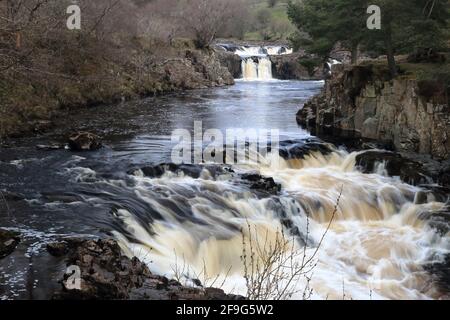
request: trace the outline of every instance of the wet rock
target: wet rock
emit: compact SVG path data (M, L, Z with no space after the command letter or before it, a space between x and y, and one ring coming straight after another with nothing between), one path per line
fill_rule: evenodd
M217 55L222 66L226 67L231 74L235 79L241 78L242 74L242 69L241 65L242 61L240 57L237 55L231 52L221 51L217 51Z
M233 173L233 171L230 167L226 166L214 165L205 165L183 164L166 163L150 167L146 167L139 169L143 172L144 176L155 178L159 178L165 174L165 173L170 172L177 174L182 173L187 176L198 179L206 169L212 177L216 177L219 175L229 173ZM131 174L135 174L137 170L133 170L128 173Z
M54 242L56 243L51 243L47 244L46 248L49 253L53 256L55 257L59 257L63 256L68 253L69 249L68 243L64 242Z
M72 135L69 138L68 144L71 151L78 151L76 152L85 151L91 151L101 149L102 145L100 137L92 133L88 132L80 132Z
M424 212L420 214L419 218L428 222L429 225L433 228L443 237L450 231L450 207L448 206L447 206L441 210L437 211L429 212Z
M303 140L289 140L281 141L279 145L279 152L280 156L287 160L290 159L304 159L308 155L315 152L319 152L325 155L329 154L332 150L329 145L321 141L312 139L307 139Z
M2 259L10 255L16 248L20 241L20 236L18 233L10 231L4 229L0 229L0 259Z
M63 257L67 266L77 266L80 271L80 287L71 290L69 285L70 275L65 275L61 281L62 289L54 295L54 299L85 300L111 300L123 299L144 300L167 300L172 299L191 300L220 299L226 300L240 298L232 295L226 295L221 289L201 289L185 287L179 283L161 276L153 275L145 264L141 262L136 258L131 259L123 255L117 242L109 239L99 240L67 239L61 242L47 245L47 250L53 255Z
M375 173L377 164L384 164L384 168L389 176L395 176L400 177L401 180L414 185L425 184L430 181L431 178L427 175L425 170L423 169L423 165L419 163L403 157L400 154L392 152L372 150L371 151L367 151L360 154L356 157L356 163L360 168L363 173Z
M306 103L297 115L297 120L301 126L330 127L342 130L358 132L362 138L391 142L399 152L405 152L431 155L435 160L444 160L449 158L450 152L450 115L447 96L442 81L427 82L401 77L391 79L387 67L375 65L341 66L332 73L331 78L327 79L323 92Z
M275 182L273 178L271 177L264 177L258 174L254 173L251 173L247 174L242 174L241 176L242 180L243 180L249 183L251 189L266 192L272 194L276 194L281 191L281 185Z
M447 293L447 300L448 298L448 292L450 292L450 255L447 255L444 260L443 262L431 264L426 266L425 269L430 273L441 289L441 291Z

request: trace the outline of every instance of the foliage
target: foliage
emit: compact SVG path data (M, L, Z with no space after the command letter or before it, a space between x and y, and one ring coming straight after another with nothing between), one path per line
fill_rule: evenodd
M448 22L450 15L448 0L414 0L408 1L386 0L338 0L334 1L320 0L305 0L301 2L290 2L288 9L288 14L290 19L301 32L294 41L297 45L302 44L310 51L326 57L338 41L352 51L353 59L355 63L359 46L376 53L387 55L392 76L397 73L394 55L400 53L405 53L421 47L440 49L444 48L448 42ZM369 5L378 5L381 9L381 18L382 26L381 30L368 30L365 23L369 16L366 11Z

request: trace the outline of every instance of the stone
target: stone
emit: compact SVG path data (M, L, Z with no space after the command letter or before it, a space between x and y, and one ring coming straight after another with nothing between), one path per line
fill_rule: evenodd
M376 65L368 65L348 66L340 65L326 82L323 92L306 103L297 115L297 122L303 126L317 126L328 127L332 125L334 129L345 130L353 130L361 134L361 137L383 141L391 141L397 150L403 152L415 152L429 155L438 160L447 160L450 156L450 116L449 107L442 99L442 84L434 82L419 81L404 77L390 78L388 70L384 67ZM334 110L335 120L331 124L329 110Z
M100 149L102 145L100 137L92 133L88 132L79 132L74 134L69 137L68 145L70 150L79 152L84 151L92 151Z
M95 240L71 238L46 247L65 261L66 266L77 266L80 270L80 289L72 289L69 285L70 275L61 275L61 287L52 297L57 300L171 300L175 299L184 300L230 300L243 299L243 297L225 294L222 289L204 288L194 288L183 286L176 281L152 274L146 265L136 258L130 258L122 254L121 250L117 242L111 239L101 239Z
M270 194L276 194L281 191L281 185L275 182L273 178L271 177L264 177L258 174L254 173L255 174L251 173L247 174L242 174L241 177L243 180L249 182L250 188L251 189L269 193Z
M4 229L0 229L0 259L2 259L8 256L13 253L20 241L20 236L18 233L10 231Z

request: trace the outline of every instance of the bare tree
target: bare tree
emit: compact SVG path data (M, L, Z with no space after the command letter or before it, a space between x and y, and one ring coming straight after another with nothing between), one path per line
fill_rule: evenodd
M232 1L212 0L182 0L180 5L179 16L180 20L184 22L185 28L191 32L196 44L198 48L205 48L212 44L219 32L226 24L228 20L232 19L236 12L240 10L239 1L231 0Z
M301 294L304 300L310 299L313 293L310 284L312 278L311 274L317 264L316 258L324 240L338 211L338 208L342 193L341 190L327 227L315 249L312 249L312 253L308 255L308 248L311 244L310 237L310 221L308 216L307 219L305 235L303 240L304 246L299 248L296 237L287 237L282 229L276 232L275 237L271 238L268 231L262 239L256 230L252 229L251 225L247 223L247 230L242 230L243 252L241 257L244 267L244 275L247 286L247 297L251 300L284 300L292 298L295 294ZM304 279L304 286L299 289L297 284Z

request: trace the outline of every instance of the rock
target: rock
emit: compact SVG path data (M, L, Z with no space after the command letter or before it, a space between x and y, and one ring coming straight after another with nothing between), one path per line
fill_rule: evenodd
M292 159L304 159L308 155L314 152L319 152L324 155L331 153L331 148L325 143L319 140L311 139L306 139L302 140L289 140L281 141L279 145L279 152L280 156L287 160Z
M58 257L60 257L68 253L69 249L69 247L67 243L65 242L54 242L56 243L51 243L47 244L46 248L49 253L53 256Z
M258 174L254 173L251 173L247 174L242 174L240 177L245 181L249 183L250 187L252 190L256 190L264 192L271 194L276 194L280 192L281 190L281 185L275 182L273 178L271 177L264 177Z
M310 74L308 69L299 63L299 59L305 55L298 53L294 53L294 54L274 56L270 57L272 64L272 73L274 78L284 80L320 80L324 79L322 70L319 70L313 74Z
M10 255L16 248L20 241L20 236L18 233L10 231L4 229L0 229L0 259L2 259Z
M390 141L397 151L430 155L437 160L447 160L450 156L450 109L445 92L445 87L438 81L428 82L406 77L399 77L392 79L386 67L377 65L368 65L348 66L340 65L334 69L331 78L327 80L323 92L306 103L297 115L297 122L303 126L320 128L325 127L347 131L355 131L363 138L381 141Z
M400 154L392 152L372 150L371 151L367 151L360 154L356 157L356 162L363 173L374 173L376 169L376 165L379 164L384 163L384 167L389 176L398 176L404 181L411 184L416 185L429 182L431 178L427 175L426 170L423 169L423 165L412 160L403 158Z
M429 264L424 267L432 277L434 281L438 285L442 292L447 294L447 300L448 298L448 292L450 292L450 256L448 253L442 261Z
M145 176L153 178L159 178L165 174L165 173L170 172L177 174L183 173L185 175L196 179L200 178L201 175L206 169L212 177L216 177L222 174L233 173L233 170L229 166L215 165L206 165L184 164L165 163L154 166L148 167L144 167L140 169ZM128 174L136 174L136 170L131 170Z
M217 51L217 55L220 61L221 65L228 69L228 70L233 77L233 78L237 79L242 77L242 59L237 55L231 52L221 51Z
M234 84L234 79L228 69L221 64L217 55L213 50L206 50L202 51L189 49L184 52L184 57L169 60L158 66L156 72L163 75L163 81L170 84L171 88L176 89L197 89L230 85Z
M79 152L82 151L91 151L100 149L102 146L102 144L99 136L89 132L80 132L70 136L68 142L70 150Z
M80 271L80 288L70 290L69 281L69 275L65 275L61 280L62 288L54 295L54 299L62 300L126 300L130 299L137 300L170 300L174 299L187 300L227 300L243 298L231 295L226 295L222 290L209 288L203 289L185 287L175 281L151 273L147 266L136 258L131 259L123 255L117 242L110 239L91 240L79 239L66 239L61 242L47 245L47 249L53 255L63 257L67 266L77 266Z

